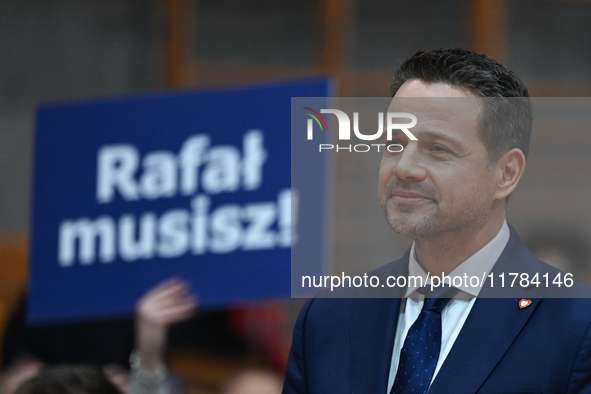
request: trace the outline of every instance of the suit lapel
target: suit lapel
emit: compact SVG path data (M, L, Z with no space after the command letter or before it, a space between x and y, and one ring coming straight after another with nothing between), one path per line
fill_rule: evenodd
M355 299L352 315L351 348L351 371L352 393L375 393L386 394L388 377L400 305L400 298L383 298L381 299Z
M400 307L401 298L360 298L352 300L353 306L351 312L351 371L352 393L358 394L369 393L386 394L393 348ZM380 275L381 271L388 275L406 275L408 267L408 252L402 259L375 272L381 277L381 283L385 283L384 275ZM396 292L394 296L401 296Z
M521 331L539 304L540 299L532 299L532 304L524 309L519 308L519 299L524 298L531 298L532 290L518 288L511 291L512 298L478 298L475 303L456 341L431 386L428 394L449 393L476 393L494 369ZM541 270L540 264L520 240L511 226L511 237L505 249L492 270L495 280L495 289L490 288L490 282L486 283L480 294L481 297L500 295L498 278L503 272L507 276L509 272L526 273L532 274Z
M471 312L445 361L432 384L429 394L448 393L476 393L507 351L538 305L539 300L532 300L532 304L524 309L518 308L518 299L493 299L481 298L476 300Z

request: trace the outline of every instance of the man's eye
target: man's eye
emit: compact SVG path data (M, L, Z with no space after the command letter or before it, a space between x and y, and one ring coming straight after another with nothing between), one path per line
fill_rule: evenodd
M430 149L432 152L439 153L449 153L449 150L446 148L442 146L437 144L433 144Z

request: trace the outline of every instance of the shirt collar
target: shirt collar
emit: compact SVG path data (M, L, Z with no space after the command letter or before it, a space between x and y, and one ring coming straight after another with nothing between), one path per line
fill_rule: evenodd
M453 270L448 276L452 278L456 276L462 277L462 282L461 286L454 286L471 296L477 297L482 287L471 287L468 279L474 276L478 277L480 283L489 274L507 244L510 237L510 231L505 219L501 228L495 237L478 251ZM415 245L413 241L410 252L409 263L409 276L417 276L422 277L423 281L414 281L408 280L408 285L405 295L407 298L419 288L418 284L427 280L430 282L431 275L437 273L431 273L427 274L417 261L415 254ZM467 275L468 283L464 283L464 275Z

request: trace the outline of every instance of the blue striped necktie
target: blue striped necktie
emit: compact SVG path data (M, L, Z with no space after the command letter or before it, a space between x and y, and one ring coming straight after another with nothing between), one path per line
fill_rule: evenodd
M448 286L434 288L432 292L430 287L422 288L417 291L426 293L423 307L418 317L409 330L400 354L398 369L390 394L422 394L427 393L436 367L440 352L442 327L441 318L441 312L445 306L459 290Z

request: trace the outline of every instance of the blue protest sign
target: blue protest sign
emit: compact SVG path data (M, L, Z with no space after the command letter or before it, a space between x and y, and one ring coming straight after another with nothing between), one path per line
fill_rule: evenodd
M32 235L28 315L32 323L130 315L137 299L157 282L175 275L189 281L204 307L248 300L290 296L290 258L293 230L291 207L297 192L291 185L290 97L328 96L329 82L324 79L309 80L232 90L168 94L41 106L37 113ZM322 184L325 174L324 163L320 160L312 177ZM323 226L321 217L304 219L308 226ZM321 192L315 194L316 204L326 196ZM324 256L316 255L319 265ZM297 204L307 204L299 198Z

